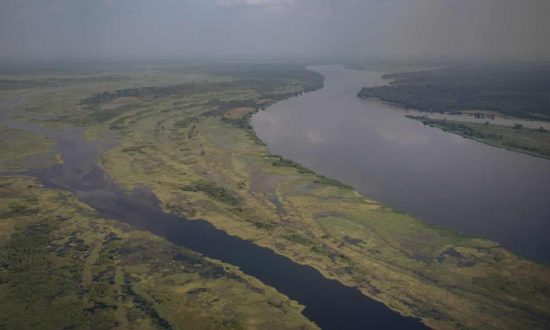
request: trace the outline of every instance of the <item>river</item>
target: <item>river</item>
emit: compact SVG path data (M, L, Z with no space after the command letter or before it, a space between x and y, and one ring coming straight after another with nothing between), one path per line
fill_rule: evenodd
M8 118L5 112L23 102L24 97L16 97L0 103L0 119L3 125L45 135L57 142L57 150L63 158L63 163L49 168L31 171L25 174L37 177L46 187L69 190L75 194L78 199L94 208L100 216L121 221L164 238L177 245L191 249L209 257L238 266L245 273L255 277L305 306L303 314L323 329L426 329L418 319L404 317L388 308L383 304L365 296L357 289L345 286L334 280L325 279L315 268L298 264L283 256L217 229L205 220L192 220L163 212L155 195L143 187L130 192L124 190L115 183L99 164L99 158L103 147L83 139L84 129L77 128L52 129L32 124L17 122Z
M347 69L337 65L308 67L324 75L326 84L323 89L295 98L280 102L253 116L252 123L258 135L268 146L271 152L301 163L310 169L353 186L356 190L395 209L406 212L432 224L461 231L470 235L491 239L517 254L545 263L550 263L550 161L489 146L424 125L418 121L406 118L404 109L372 100L361 100L355 95L362 87L383 84L382 73Z

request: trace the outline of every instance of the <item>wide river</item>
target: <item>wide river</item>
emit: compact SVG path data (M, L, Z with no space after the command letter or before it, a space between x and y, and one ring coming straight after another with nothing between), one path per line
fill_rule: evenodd
M156 196L147 189L141 188L131 191L127 191L116 184L98 163L103 148L82 138L84 130L80 128L51 129L33 124L18 122L7 118L6 111L17 106L24 100L24 96L12 98L0 103L0 123L13 128L46 135L58 143L56 149L63 157L63 163L49 168L31 171L27 174L38 178L45 186L72 191L80 200L93 207L100 216L125 222L164 238L177 245L192 249L206 256L238 266L245 273L251 275L305 306L303 314L325 330L402 329L425 329L424 325L417 319L402 316L382 304L363 295L359 290L325 278L314 268L298 264L289 259L266 248L259 247L250 241L240 239L214 227L205 220L190 220L183 217L165 213L160 207ZM0 175L11 175L6 173Z
M325 88L299 97L280 102L257 114L251 120L258 135L268 146L270 151L300 163L320 173L351 185L365 195L435 225L455 229L474 236L492 239L517 254L546 263L550 261L550 161L492 147L426 126L419 122L405 117L403 109L373 100L362 101L355 95L363 87L384 83L380 73L347 69L342 66L310 66L325 77Z

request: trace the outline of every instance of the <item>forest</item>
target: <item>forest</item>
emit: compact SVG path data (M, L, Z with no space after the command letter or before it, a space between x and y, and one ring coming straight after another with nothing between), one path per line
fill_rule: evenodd
M484 67L460 66L431 70L412 71L385 75L384 78L392 80L389 85L366 88L362 88L358 94L359 98L378 98L385 102L393 103L402 106L428 112L458 112L468 110L474 110L495 111L508 116L531 119L550 119L550 67L544 66L515 65L509 66L493 65Z

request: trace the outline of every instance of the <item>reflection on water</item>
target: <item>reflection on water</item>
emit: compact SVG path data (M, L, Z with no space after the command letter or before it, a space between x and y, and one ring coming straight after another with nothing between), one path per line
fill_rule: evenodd
M48 187L66 189L73 192L80 200L93 207L100 216L125 222L141 230L146 230L175 244L189 248L206 256L238 266L244 273L253 276L294 300L305 306L304 315L324 329L426 329L418 319L404 317L388 308L384 305L365 296L357 289L345 286L334 280L326 279L317 271L311 267L300 265L266 248L262 248L249 241L232 236L202 220L191 220L163 212L155 195L143 187L129 192L116 185L98 163L102 147L97 144L86 141L82 138L83 128L50 129L31 124L24 124L9 120L3 114L21 102L21 98L0 102L0 116L3 124L26 131L44 134L57 142L64 163L49 168L32 171L28 174L35 176Z
M550 261L550 189L550 161L491 147L424 125L420 122L406 118L402 109L371 100L363 101L355 96L362 86L380 84L380 73L346 69L340 66L315 66L310 68L321 73L326 77L324 89L278 103L254 116L252 123L259 137L266 142L271 151L301 163L325 175L336 178L351 185L364 194L434 224L495 240L518 254L546 262Z

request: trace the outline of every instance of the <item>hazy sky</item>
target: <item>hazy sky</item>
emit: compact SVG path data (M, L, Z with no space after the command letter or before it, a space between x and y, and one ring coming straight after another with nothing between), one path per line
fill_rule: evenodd
M94 58L115 56L121 58L179 57L240 55L255 56L362 56L366 55L391 56L434 56L550 59L550 0L0 0L0 58Z

